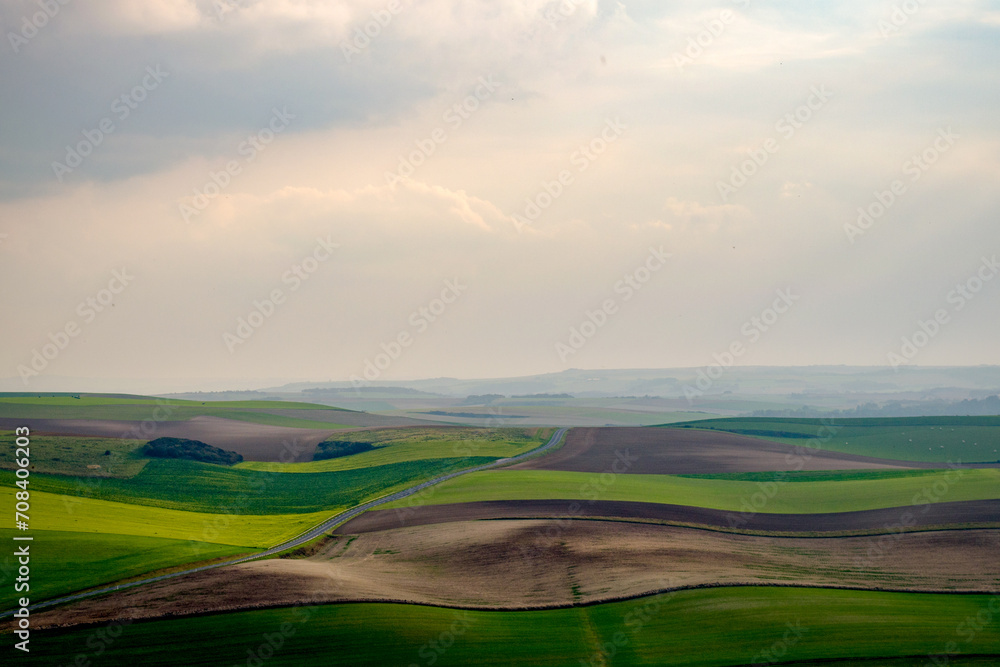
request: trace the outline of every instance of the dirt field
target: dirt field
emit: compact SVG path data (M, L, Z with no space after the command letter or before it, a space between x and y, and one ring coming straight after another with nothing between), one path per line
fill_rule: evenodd
M901 468L935 468L942 464L909 463L805 448L805 439L800 453L794 446L728 433L666 428L578 428L570 431L565 444L551 454L516 465L510 469L561 470L584 472L618 471L622 464L618 458L619 451L638 458L625 472L651 474L710 474L717 473L798 470L827 470Z
M522 500L518 501L485 501L369 511L339 527L339 534L357 534L389 530L404 527L466 521L478 519L581 518L597 517L635 519L666 523L684 524L770 532L834 532L891 529L906 525L913 527L989 523L1000 524L1000 500L944 502L910 508L902 507L852 512L812 514L775 514L731 512L697 507L641 502L616 501Z
M279 461L285 443L295 443L289 451L296 453L294 461L310 461L318 443L341 430L302 429L258 424L208 416L200 416L184 421L164 421L156 423L155 432L138 440L137 443L157 437L175 437L199 440L211 445L240 453L249 461ZM135 433L141 433L141 422L105 420L73 420L31 419L30 423L33 433L55 435L71 435L114 438L133 437Z
M599 521L546 521L512 520L463 522L333 538L309 559L262 561L203 572L35 614L33 627L99 622L121 617L149 617L311 602L359 600L394 600L489 608L525 608L605 600L658 590L697 585L757 583L825 585L930 591L994 591L1000 582L1000 529L911 533L894 537L872 558L873 538L781 538L740 535L665 526Z

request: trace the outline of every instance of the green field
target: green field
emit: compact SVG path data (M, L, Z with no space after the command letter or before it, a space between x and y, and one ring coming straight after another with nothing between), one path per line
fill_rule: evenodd
M36 474L31 477L32 490L140 505L212 513L224 508L234 514L272 514L313 513L321 510L349 507L419 481L453 470L491 462L493 458L471 457L402 462L369 468L320 473L290 474L231 468L227 466L174 459L152 459L133 479L89 478ZM0 485L12 486L15 478L12 471L0 471Z
M29 452L32 472L72 475L94 475L125 478L135 476L145 465L147 460L136 455L137 450L142 447L141 441L94 437L33 435L30 439ZM0 469L15 470L14 454L16 437L12 431L0 432L0 451L10 452L0 460ZM99 469L88 469L89 465L100 465Z
M945 595L811 589L745 587L695 590L573 609L519 612L477 612L394 604L348 604L266 610L137 623L115 630L116 640L100 642L105 664L180 665L237 665L256 657L273 666L384 665L654 665L723 666L763 662L772 649L788 662L797 661L910 656L919 660L950 650L955 653L1000 656L1000 598L981 595ZM23 656L24 664L64 664L88 650L87 638L93 636L94 629L33 632L31 653ZM973 631L965 620L988 614L991 620Z
M622 474L529 470L504 470L472 473L439 484L423 504L440 504L492 500L517 500L540 499L640 501L704 507L738 512L751 497L766 491L760 482L705 479L667 475ZM760 511L770 513L813 513L853 511L904 506L929 501L920 499L926 490L938 502L1000 498L1000 469L972 469L960 471L935 471L925 475L878 479L858 479L839 481L816 481L775 484L774 493ZM408 498L388 504L386 508L409 506Z
M30 501L30 513L32 530L62 531L84 533L144 536L196 541L255 548L272 546L295 536L335 514L337 508L306 514L237 515L226 513L227 507L220 507L218 513L200 513L114 502L83 497L74 497L32 490ZM0 489L0 503L13 508L15 488L3 485ZM232 498L231 502L237 509L240 498Z
M831 451L889 459L931 462L1000 462L1000 417L934 417L843 419L824 420L818 419L740 418L712 419L663 425L670 428L683 427L726 431L796 445L815 447Z
M146 397L110 397L83 394L78 399L68 395L6 395L0 395L0 417L24 419L81 419L127 421L180 421L199 416L211 416L266 425L300 428L331 429L350 428L337 422L338 414L345 413L343 409L307 403L274 401L234 401L204 402ZM294 413L300 411L309 411L309 418Z
M43 600L196 560L208 560L253 552L255 549L202 542L193 543L183 540L125 535L82 533L44 530L35 530L30 533L34 540L29 543L32 554L30 588L27 592L16 592L14 588L16 573L15 559L9 553L0 559L0 609L9 609L17 598L25 595L35 602ZM10 540L18 531L3 529L0 533L0 539L6 544L19 544Z
M931 476L940 474L943 469L934 470L928 469L876 469L874 470L830 470L808 471L771 471L697 474L680 474L676 477L699 479L712 479L734 481L766 482L778 480L789 482L838 481L894 479L898 478Z
M165 399L143 396L124 397L89 394L40 394L6 393L0 395L0 403L27 405L92 407L97 406L130 405L147 405L196 406L205 405L206 402L178 399ZM260 408L273 409L277 407L291 409L341 410L339 408L303 402L255 400L245 401L213 401L209 403L214 407L227 408Z
M539 447L547 431L452 429L392 430L348 435L378 441L378 450L313 464L267 464L245 467L232 467L175 459L148 459L137 455L137 442L114 439L33 435L31 444L30 523L37 535L34 580L47 582L32 593L36 600L122 579L153 570L269 547L295 536L347 508L417 482L461 468L474 466ZM14 505L14 471L0 469L0 502ZM0 440L9 450L14 443L11 433L0 434ZM103 404L96 399L80 410L100 410ZM133 399L116 399L122 405L135 407ZM4 595L13 595L13 587L6 587ZM13 467L12 457L6 457L5 465Z
M552 429L528 429L408 428L404 429L383 429L339 434L335 439L347 441L370 442L376 446L376 450L339 458L301 463L274 463L247 461L237 464L236 469L302 473L341 471L411 461L465 457L508 458L543 445L551 434Z

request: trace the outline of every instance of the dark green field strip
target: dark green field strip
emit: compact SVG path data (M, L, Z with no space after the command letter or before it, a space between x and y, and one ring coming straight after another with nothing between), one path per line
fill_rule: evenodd
M662 425L656 428L676 428L721 431L825 450L886 459L928 462L1000 462L1000 416L936 417L812 419L786 418L720 418Z
M988 426L1000 428L1000 416L925 416L927 417L853 418L783 418L761 417L724 417L667 424L662 426L669 427L678 427L689 426L703 428L709 426L726 428L746 424L753 428L766 428L770 430L784 430L815 435L818 428L825 426L844 428L852 427L867 428L934 426ZM782 428L772 429L771 425L780 425ZM805 427L803 428L785 428L788 426Z
M137 576L151 571L185 564L195 560L201 561L234 556L259 550L204 542L123 535L32 530L33 541L16 543L10 539L18 531L3 529L0 533L0 539L6 545L30 545L30 591L17 592L14 587L17 565L13 556L13 547L0 560L0 608L5 610L13 607L16 599L26 596L34 602Z
M426 505L369 511L340 526L336 532L343 534L368 533L405 527L462 521L514 519L586 519L601 518L704 527L753 533L864 534L897 533L902 531L946 527L1000 527L1000 500L944 502L915 507L900 507L850 512L793 514L729 511L671 504L624 501L549 500L478 501L452 504Z
M489 457L459 457L402 462L360 469L315 473L277 473L240 469L191 461L160 459L151 459L137 476L127 479L101 478L83 478L60 475L33 474L31 480L32 490L158 507L202 512L236 514L281 514L314 512L329 508L349 507L403 486L453 470L477 465L495 460ZM11 485L16 479L12 471L1 470L0 484Z
M517 612L481 612L412 605L363 603L275 609L133 623L123 626L46 631L32 634L32 652L22 658L24 664L57 665L70 663L80 655L94 659L95 642L87 643L102 628L104 638L114 635L114 640L100 642L102 664L207 665L265 664L282 666L343 665L681 665L713 667L767 663L772 656L788 662L929 656L949 651L960 656L1000 656L1000 597L981 595L948 595L795 588L733 587L681 591L625 601L566 609Z
M943 469L862 470L779 471L747 472L725 473L695 474L679 474L678 477L701 479L711 479L732 481L763 482L781 481L786 482L850 481L855 480L882 480L918 477L935 476L947 470Z
M918 655L902 658L867 658L840 660L817 660L773 663L785 667L998 667L998 656L947 656L941 655L931 657L927 655Z

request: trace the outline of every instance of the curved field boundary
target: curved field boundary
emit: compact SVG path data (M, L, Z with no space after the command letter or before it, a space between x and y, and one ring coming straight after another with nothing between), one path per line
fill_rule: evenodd
M1000 593L993 589L955 591L948 589L933 590L880 586L823 585L776 582L769 583L753 582L728 582L724 583L703 583L662 587L628 595L612 595L585 601L528 605L492 606L484 605L423 601L404 598L366 598L336 599L325 601L310 601L308 606L317 607L367 605L412 607L416 608L482 612L495 614L556 611L591 608L638 601L663 595L670 595L692 591L725 592L729 589L739 589L849 592L917 596L980 597L992 596L1000 602ZM228 608L158 616L138 617L122 616L116 619L87 622L70 625L43 625L37 632L65 631L69 628L72 632L107 626L109 622L127 622L131 624L154 623L167 620L215 617L228 614L296 608L306 603L258 603Z
M339 527L338 534L352 534L381 531L410 526L485 519L588 519L601 518L661 522L745 531L811 533L863 531L896 532L949 525L976 524L1000 525L1000 500L944 502L916 507L901 507L851 512L808 514L780 514L731 512L690 506L628 501L597 501L555 500L482 501L412 507L404 514L394 510L374 510L352 519Z
M249 647L252 655L262 633L287 624L295 629L294 649L274 650L268 664L301 667L336 664L412 664L418 655L441 655L428 649L450 627L454 637L461 629L462 641L451 641L443 664L535 665L540 664L607 664L605 646L618 635L614 664L746 665L779 638L800 627L795 644L788 643L788 656L801 664L863 662L914 655L921 663L956 637L956 621L1000 609L1000 597L984 595L961 596L821 589L736 587L723 590L681 591L584 608L515 612L458 612L454 609L398 604L335 604L298 608L283 608L136 622L108 650L103 658L116 664L175 665L178 654L156 650L163 646L181 646L207 664L230 664L244 661ZM38 649L32 648L30 664L60 664L71 659L93 629L83 628L70 631L40 631ZM961 657L973 655L996 656L1000 650L1000 636L990 623L975 635L975 645L962 645Z
M554 433L548 442L540 447L517 456L498 460L485 464L444 475L365 503L338 514L312 528L289 540L257 554L237 559L179 571L66 596L33 604L28 607L32 611L85 598L198 572L266 557L300 546L320 536L328 530L354 517L378 506L410 496L438 483L470 473L507 465L540 453L557 446L568 429L562 428ZM0 612L0 619L14 614L14 609Z
M790 444L716 430L668 428L607 427L603 428L576 428L571 431L564 446L545 456L521 463L513 468L520 470L539 470L601 473L610 470L626 473L661 474L701 474L803 470L888 469L895 468L933 469L947 467L939 462L914 462L848 454L825 449L822 440L805 439L799 444ZM997 464L968 464L955 467L997 467Z

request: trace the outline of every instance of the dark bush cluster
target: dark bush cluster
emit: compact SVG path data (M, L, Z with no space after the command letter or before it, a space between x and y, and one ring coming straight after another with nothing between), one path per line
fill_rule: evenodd
M312 460L322 460L336 458L360 453L372 450L376 448L370 442L360 442L331 440L319 443Z
M212 446L200 441L180 438L162 437L148 442L143 448L142 455L151 457L183 459L215 464L232 465L243 461L243 456L237 453Z

